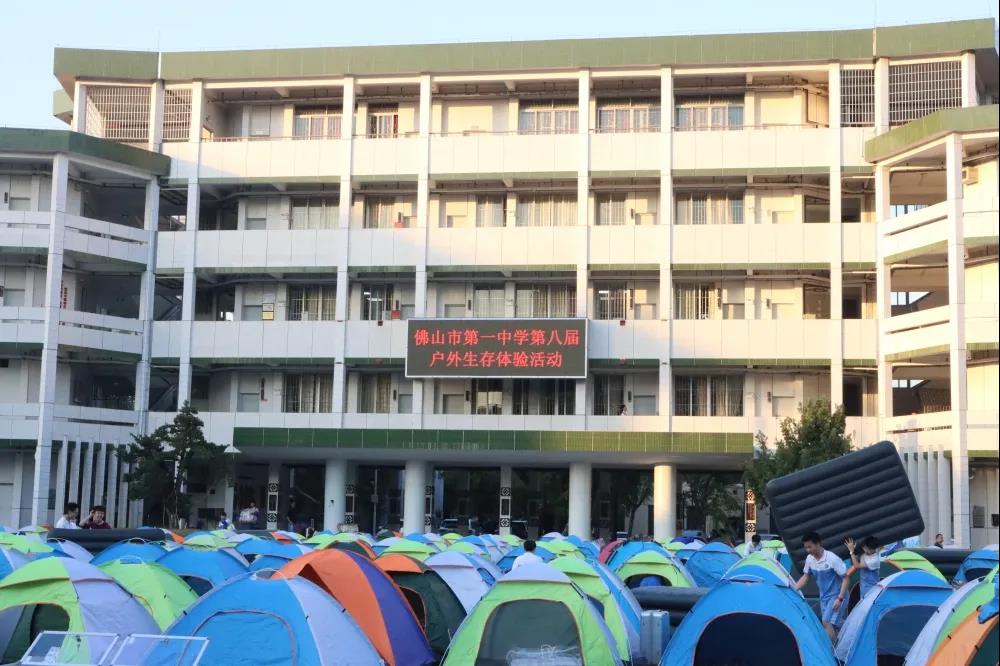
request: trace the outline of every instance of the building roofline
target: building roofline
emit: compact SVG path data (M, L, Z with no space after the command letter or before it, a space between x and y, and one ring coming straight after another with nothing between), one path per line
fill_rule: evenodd
M943 109L912 121L871 139L866 142L864 148L864 157L866 161L873 163L885 160L920 145L954 132L962 133L984 131L998 131L1000 127L1000 105L990 105L959 108Z
M67 130L56 130L21 128L0 128L0 153L7 152L48 154L63 153L71 153L108 161L132 167L156 176L165 176L169 174L170 158L165 155L149 151L124 144Z
M910 57L994 49L994 23L992 18L850 30L683 36L636 37L499 42L304 48L157 53L153 52L55 48L54 73L68 91L76 78L150 81L158 78L170 81L305 78L347 75L439 73L658 66L709 66L793 62L869 61L877 57Z

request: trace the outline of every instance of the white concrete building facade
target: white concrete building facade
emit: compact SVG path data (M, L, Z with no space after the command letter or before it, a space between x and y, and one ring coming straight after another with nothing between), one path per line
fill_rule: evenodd
M395 469L387 510L409 533L435 521L435 471L447 467L496 468L498 527L545 507L512 510L519 469L567 472L565 528L584 537L604 519L600 469L643 468L654 472L650 532L663 539L678 527L677 496L685 471L738 471L752 453L755 433L776 437L780 421L814 398L842 405L856 446L891 439L904 457L931 536L939 531L963 545L998 541L997 61L991 20L838 32L163 54L56 49L57 112L71 131L0 130L0 523L50 522L65 500L114 505L118 525L141 523L144 509L128 499L117 451L138 434L169 421L184 400L197 407L211 441L240 448L243 472L235 488L198 488L201 518L254 497L272 527L306 504L325 527L359 522L383 468ZM409 319L585 318L588 365L586 378L415 378L405 375Z

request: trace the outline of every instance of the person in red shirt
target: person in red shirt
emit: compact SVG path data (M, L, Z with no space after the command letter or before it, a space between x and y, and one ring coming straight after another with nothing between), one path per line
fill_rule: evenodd
M95 505L91 510L88 519L80 526L84 529L111 529L110 524L105 520L106 516L106 508L102 505Z

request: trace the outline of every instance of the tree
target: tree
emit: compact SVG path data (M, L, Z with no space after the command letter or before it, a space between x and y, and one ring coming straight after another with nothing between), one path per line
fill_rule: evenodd
M222 447L207 441L203 433L203 424L195 409L185 402L171 423L161 426L149 435L133 435L133 446L121 455L122 461L130 465L130 471L124 476L129 485L129 499L160 502L170 526L177 527L181 518L186 518L190 514L191 499L187 489L189 481L193 475L210 487L222 480L233 476L233 462L227 458Z
M652 483L652 476L647 472L636 470L626 470L619 472L615 482L615 489L618 501L624 510L627 517L626 532L630 535L632 534L636 511L651 498L653 490Z
M849 453L852 448L850 436L845 435L846 420L842 406L832 412L829 401L818 400L808 402L799 409L799 419L785 418L780 425L781 435L772 449L768 445L766 436L759 432L755 438L760 450L745 468L745 477L747 484L755 493L758 505L766 505L764 490L769 481Z
M694 515L697 522L702 528L707 528L706 518L711 517L714 525L728 530L734 516L738 515L740 504L729 488L736 479L729 479L716 473L685 474L681 497L686 516ZM692 528L692 522L688 522L688 527Z

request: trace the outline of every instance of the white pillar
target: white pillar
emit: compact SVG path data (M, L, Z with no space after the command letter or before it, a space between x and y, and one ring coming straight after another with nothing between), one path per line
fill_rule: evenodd
M66 502L66 489L69 443L67 438L63 437L57 456L57 462L55 486L55 514L53 524L63 512Z
M584 540L590 540L592 533L591 512L592 469L591 462L575 462L570 464L569 471L568 520L568 535L575 535Z
M143 331L141 354L136 370L135 391L135 409L137 413L137 432L141 435L146 434L148 425L149 390L151 367L152 324L155 307L156 244L158 223L159 183L154 177L147 181L145 192L144 221L144 229L147 235L146 265L140 281L139 316Z
M971 50L962 54L961 59L961 85L962 107L970 107L978 105L978 95L975 82L976 78L975 55Z
M162 80L158 80L152 84L150 90L149 109L148 150L155 152L159 152L162 146L163 128L164 98L164 84Z
M928 488L926 484L926 460L924 456L924 452L916 447L913 452L916 460L915 465L916 476L914 482L919 510L925 524L925 530L919 535L923 544L927 530L926 527L929 522L928 493Z
M875 64L874 73L874 115L876 134L880 134L888 131L890 126L889 99L889 62L887 58L878 58Z
M676 469L673 465L660 464L653 467L653 533L654 539L661 542L668 541L675 536L677 476Z
M196 276L195 272L200 205L199 169L195 169L188 181L187 194L185 237L187 241L188 252L185 258L183 281L181 340L179 364L178 393L178 409L186 401L190 401L192 376L191 347L196 295ZM189 142L196 144L197 148L195 152L196 164L200 165L200 155L202 136L202 121L204 114L204 87L202 81L192 82L191 98L191 116L189 130Z
M499 512L499 534L502 536L508 536L511 532L512 494L512 467L509 465L500 465L500 495L499 499L500 503Z
M119 461L118 484L118 489L119 495L117 511L117 520L112 524L121 529L129 528L129 516L131 503L128 496L129 486L126 476L130 470L130 465L123 461ZM124 445L118 448L123 451L126 445Z
M325 475L323 529L333 531L337 531L344 522L346 502L347 461L342 459L327 459L326 464Z
M24 477L24 454L18 451L14 456L14 463L12 479L10 524L11 528L16 530L23 525L22 510L22 501Z
M876 273L876 314L880 331L879 338L877 377L878 416L879 432L882 437L886 436L886 419L893 417L892 373L892 364L886 360L881 340L885 339L882 332L891 315L891 271L886 259L886 240L880 232L876 237L877 250ZM875 169L875 200L876 220L880 224L889 219L890 185L890 172L885 166L877 165Z
M107 467L107 498L105 503L106 507L106 520L114 527L120 527L116 520L118 505L119 475L119 462L117 448L111 444L107 445L109 453Z
M923 460L921 481L926 489L926 508L923 516L925 522L924 543L928 544L932 543L938 521L937 511L938 507L937 500L937 476L936 463L933 451L925 450L920 453Z
M938 482L937 498L938 510L938 522L935 531L944 535L946 539L951 537L952 532L951 509L951 477L950 464L943 450L938 450L936 470Z
M83 444L79 441L73 443L73 449L70 457L69 472L69 480L68 501L80 504L82 504L80 493L80 475L81 456ZM61 506L56 508L61 511Z
M93 444L87 446L87 450L83 452L82 469L82 477L80 503L81 507L81 517L86 516L94 502L92 494L93 464L94 457L93 452ZM80 443L81 448L84 443Z
M353 151L355 119L355 81L353 77L349 77L344 80L342 94L342 115L340 144L345 155L341 165L339 191L338 226L345 230L350 227L353 201L352 178ZM332 396L332 407L335 414L335 423L342 425L345 408L346 382L346 369L343 358L346 345L346 325L342 325L333 340L335 357ZM349 289L348 264L350 235L344 233L344 242L336 244L334 260L337 272L335 311L335 319L339 322L344 322L348 319Z
M266 504L264 508L266 529L270 530L274 530L278 529L280 501L280 487L281 463L277 461L270 461L268 469L268 482Z
M405 463L404 484L404 512L402 532L406 535L413 533L424 533L426 470L426 462L417 460L410 460Z
M954 535L956 546L969 547L971 537L969 515L969 466L967 444L967 367L965 325L965 256L962 171L963 149L960 136L953 133L945 138L946 167L945 172L948 209L948 239L947 244L949 306L950 310L949 335L951 419L953 514Z
M107 496L105 491L106 485L106 462L108 446L98 442L94 446L94 471L93 504L107 504ZM112 482L108 479L107 483L108 493L113 483Z
M830 397L831 407L835 409L843 404L843 338L842 293L843 275L842 174L841 99L840 68L839 62L829 65L829 117L831 145L829 180L830 212L830 285L829 294L830 302L831 338Z
M589 224L590 160L590 93L591 79L589 70L581 70L578 76L578 117L579 153L577 169L577 225L579 229L576 274L576 299L577 317L587 317L588 298L589 235L586 230Z
M74 84L73 110L70 127L73 132L86 133L87 86L77 81Z
M38 402L38 423L32 491L31 514L31 524L39 524L44 522L48 509L55 398L57 378L59 327L61 311L61 295L63 268L64 224L68 191L68 156L56 153L52 162L50 217L45 292L45 320L41 356Z

